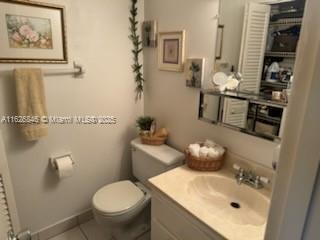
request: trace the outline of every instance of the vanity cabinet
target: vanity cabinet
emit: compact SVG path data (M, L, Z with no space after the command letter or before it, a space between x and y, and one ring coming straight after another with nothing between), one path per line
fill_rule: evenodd
M191 240L195 239L200 240L220 240L225 239L216 233L211 229L205 225L195 218L185 210L179 206L166 196L157 190L152 190L152 203L151 240Z
M177 240L177 238L170 233L164 226L155 219L152 219L151 223L152 225L152 232L151 239L160 240Z

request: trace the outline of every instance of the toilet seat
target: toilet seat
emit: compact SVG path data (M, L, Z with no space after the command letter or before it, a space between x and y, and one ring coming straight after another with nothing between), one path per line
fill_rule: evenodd
M107 216L111 216L124 214L132 210L144 200L145 196L144 192L138 187L130 181L120 181L106 186L100 189L94 196L92 201L94 209L102 215Z

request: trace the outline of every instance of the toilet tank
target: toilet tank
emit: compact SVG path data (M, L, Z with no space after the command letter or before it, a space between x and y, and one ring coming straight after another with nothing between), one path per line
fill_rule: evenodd
M138 180L144 184L147 184L147 180L152 177L156 176L160 174L183 164L184 154L166 145L157 146L145 145L141 143L140 139L136 139L131 141L132 161L133 174Z

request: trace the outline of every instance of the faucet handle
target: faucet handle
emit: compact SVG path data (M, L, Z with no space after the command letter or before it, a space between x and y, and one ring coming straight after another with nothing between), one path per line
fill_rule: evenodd
M17 240L17 238L13 231L14 230L11 230L7 232L7 239L10 240Z
M270 179L269 179L265 177L259 177L259 179L261 182L265 184L269 184L271 182Z
M233 164L233 169L235 169L237 171L241 171L242 169L239 165L235 164Z

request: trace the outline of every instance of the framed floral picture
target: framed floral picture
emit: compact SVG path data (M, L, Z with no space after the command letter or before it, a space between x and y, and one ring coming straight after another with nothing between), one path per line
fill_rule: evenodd
M184 31L168 32L161 32L159 33L159 37L158 44L159 42L158 55L158 59L159 69L161 70L182 72L184 68L184 54L185 31L183 30Z
M66 36L65 21L65 11L63 6L35 2L23 0L0 0L0 63L68 63Z

